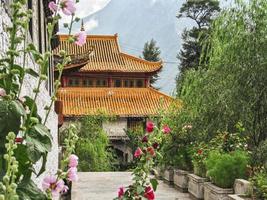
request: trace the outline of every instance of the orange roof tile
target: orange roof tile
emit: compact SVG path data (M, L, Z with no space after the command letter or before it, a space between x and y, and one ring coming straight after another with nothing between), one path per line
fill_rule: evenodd
M92 51L91 55L89 56L88 63L83 66L80 70L82 72L155 72L161 69L162 65L162 62L150 62L121 52L118 42L118 38L117 34L113 35L88 35L86 44L80 47L75 44L71 44L67 41L68 35L59 35L60 45L54 50L54 54L58 55L60 50L65 50L68 55L77 55L86 53L88 51Z
M60 88L58 94L58 100L62 101L63 105L63 115L68 117L73 116L80 116L85 115L96 114L100 112L100 111L108 114L120 116L131 116L135 117L140 116L156 115L160 109L166 110L170 105L173 100L173 98L151 88L88 88L68 87L66 88Z

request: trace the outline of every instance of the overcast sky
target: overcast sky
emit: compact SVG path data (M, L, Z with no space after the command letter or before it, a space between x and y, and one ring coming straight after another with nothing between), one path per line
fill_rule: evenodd
M100 10L110 2L110 0L80 0L76 7L77 7L76 16L80 18L83 18L87 16ZM61 19L61 24L66 23L68 23L70 21L70 17L67 17L65 15L63 19Z

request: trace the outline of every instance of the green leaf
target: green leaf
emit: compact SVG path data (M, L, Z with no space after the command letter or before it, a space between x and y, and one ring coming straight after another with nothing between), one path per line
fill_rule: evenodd
M38 124L34 126L33 126L26 135L26 140L28 149L27 149L29 157L30 157L32 162L37 162L41 157L42 156L50 151L51 151L52 145L52 137L49 130L43 125L42 124Z
M47 158L47 153L46 153L42 155L42 160L43 158L42 162L42 166L38 174L37 175L38 178L44 171L45 173Z
M21 122L21 118L26 115L25 109L23 108L22 104L18 101L11 101L1 100L0 103L0 148L1 146L3 147L5 142L5 138L6 136L9 132L13 132L16 134L19 130Z
M137 186L137 193L139 194L143 193L144 190L142 186L138 185L140 186Z
M153 179L155 178L151 179L150 178L150 182L152 186L154 191L158 190L157 189L158 183L157 179Z
M36 78L39 77L39 74L36 72L31 68L28 68L24 71L28 74L31 75Z
M19 144L18 146L17 144L17 149L14 150L15 157L19 164L18 173L18 177L22 175L22 174L24 175L24 179L30 179L31 177L32 172L35 171L32 167L31 159L30 159L28 154L27 151L27 146L23 144Z
M27 181L29 182L23 181L18 185L17 191L20 200L48 200L47 196L42 192L32 180Z

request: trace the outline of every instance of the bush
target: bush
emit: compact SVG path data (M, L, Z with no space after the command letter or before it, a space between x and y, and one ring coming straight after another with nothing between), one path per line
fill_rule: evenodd
M266 170L264 171L262 171L255 174L253 178L251 178L251 181L254 187L253 194L256 198L257 199L267 199L267 174Z
M109 141L107 133L102 129L102 123L105 121L111 120L111 118L104 115L97 115L95 116L87 116L80 119L79 122L80 126L79 131L79 140L75 150L77 155L78 155L80 164L79 165L79 171L109 171L113 169L115 160L114 154L109 148Z
M255 147L254 148L252 151L250 164L253 168L253 172L254 171L258 169L263 167L267 169L267 139L259 144L259 146Z
M238 151L227 153L220 153L219 151L215 150L211 151L207 159L206 163L207 175L215 185L216 185L223 188L229 188L233 186L235 179L240 178L245 178L246 176L246 170L248 162L248 156L246 152L242 151Z

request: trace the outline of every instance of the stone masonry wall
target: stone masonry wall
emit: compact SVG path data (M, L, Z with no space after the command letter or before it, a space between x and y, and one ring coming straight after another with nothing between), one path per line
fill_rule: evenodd
M53 146L52 151L48 154L48 158L47 162L46 171L43 175L38 178L34 177L35 182L40 186L43 178L46 174L53 174L57 171L58 165L58 126L57 128L58 123L58 119L53 107L47 125L50 130L53 137ZM8 48L8 36L5 30L6 27L11 25L11 21L8 12L7 4L6 0L1 0L0 5L0 60L4 55ZM44 83L41 88L41 91L38 97L37 102L38 107L39 115L43 117L45 116L45 111L42 109L47 105L48 105L50 101L50 97ZM27 76L24 82L23 88L21 96L32 94L32 90L37 84L37 79ZM38 73L38 66L34 63L32 58L29 55L27 58L27 67L31 67ZM37 163L36 169L40 169L40 163ZM22 58L16 61L18 62L22 62ZM35 27L33 23L33 28L35 32Z

